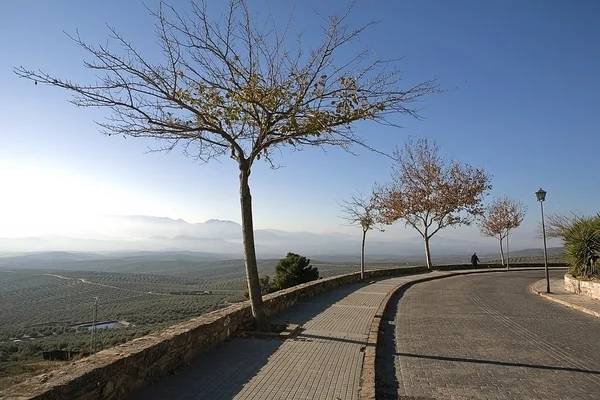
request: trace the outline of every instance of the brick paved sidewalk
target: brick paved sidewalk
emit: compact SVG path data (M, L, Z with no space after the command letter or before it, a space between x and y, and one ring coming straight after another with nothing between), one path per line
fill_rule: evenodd
M426 274L402 276L346 286L327 292L301 303L271 319L272 323L289 323L301 325L302 329L296 336L284 341L276 339L248 339L236 338L228 341L195 360L190 366L179 371L177 375L160 382L139 392L134 399L304 399L359 399L361 369L367 337L371 323L380 304L387 294L399 285L419 278L447 275L441 271Z
M546 294L546 281L544 280L537 281L532 288L535 292L548 299L564 305L595 316L600 318L600 300L594 299L590 297L569 292L564 289L564 283L563 279L550 279L550 293Z

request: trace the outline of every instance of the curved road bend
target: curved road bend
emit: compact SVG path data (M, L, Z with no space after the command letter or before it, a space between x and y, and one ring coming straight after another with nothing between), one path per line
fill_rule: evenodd
M553 302L531 292L530 284L545 277L543 271L522 271L517 272L481 274L441 279L414 285L398 296L390 310L389 323L383 330L383 345L379 347L378 370L379 374L378 391L380 399L410 398L463 399L600 399L600 319ZM560 277L565 271L551 271L551 277Z

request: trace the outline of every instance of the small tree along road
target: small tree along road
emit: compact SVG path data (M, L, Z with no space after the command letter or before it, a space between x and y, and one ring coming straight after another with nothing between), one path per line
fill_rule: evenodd
M326 17L320 44L312 48L302 45L301 38L288 38L291 29L278 29L274 21L266 24L251 14L246 0L230 0L225 14L210 18L207 1L192 0L190 12L183 13L162 1L152 14L156 20L156 35L161 62L145 56L115 29L110 27L110 39L116 46L87 44L78 33L70 38L91 57L83 65L95 73L96 81L79 83L22 67L15 68L15 74L33 81L65 89L75 94L72 103L84 107L104 107L112 112L107 120L99 124L106 134L159 139L165 145L156 150L170 151L180 144L186 153L202 163L226 154L238 164L242 228L245 265L253 315L258 329L267 329L267 322L263 311L256 257L249 178L253 164L262 157L273 166L272 151L279 146L339 146L348 150L354 145L368 146L353 130L353 122L365 120L388 123L388 116L400 114L418 117L416 109L410 107L411 102L438 91L435 80L401 88L402 72L394 67L393 60L382 59L368 49L355 50L351 46L371 23L351 29L346 22L350 9L339 16Z
M519 201L504 197L493 201L482 216L479 224L482 234L489 237L493 237L499 240L500 246L501 262L504 267L505 261L503 247L503 240L508 237L511 230L517 228L522 222L527 211L527 207Z
M362 230L361 257L360 271L361 279L364 279L365 265L365 249L366 235L368 231L376 228L381 223L381 219L378 206L376 193L372 193L370 197L366 197L362 194L352 195L350 199L343 201L340 205L342 208L342 218L347 221L350 225L360 226Z
M439 231L450 226L470 225L475 217L485 212L482 203L485 193L491 188L490 178L483 170L442 157L439 153L439 146L424 139L409 139L403 148L394 152L395 163L392 175L392 182L379 188L378 201L383 220L388 224L401 220L418 231L424 240L426 261L428 268L432 267L430 248L430 239Z

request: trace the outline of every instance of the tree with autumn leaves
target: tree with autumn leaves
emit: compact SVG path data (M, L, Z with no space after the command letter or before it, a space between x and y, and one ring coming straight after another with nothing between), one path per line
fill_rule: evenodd
M481 217L479 224L481 232L486 236L493 237L499 240L500 248L501 260L503 267L505 264L503 244L504 239L507 239L511 230L517 228L522 222L527 211L527 207L519 201L506 197L494 199L485 212Z
M292 29L262 20L252 13L247 0L230 0L223 15L210 15L208 1L190 0L191 10L186 13L162 1L153 13L156 23L155 37L159 48L155 54L145 55L115 29L110 27L109 42L97 46L87 43L77 34L69 37L90 57L82 64L96 76L87 82L77 82L34 69L15 67L16 74L33 82L57 87L73 93L72 103L81 107L99 107L109 111L108 119L99 123L105 134L158 139L163 145L156 150L170 151L181 145L185 153L201 163L223 156L229 156L239 167L239 188L245 267L253 315L258 329L265 330L268 326L263 309L255 249L250 182L252 166L261 158L275 167L274 150L286 146L337 146L349 150L355 145L369 148L364 138L355 134L353 123L366 120L394 126L389 117L398 115L419 116L411 104L429 94L439 92L434 79L411 85L403 85L403 72L395 67L395 61L381 58L368 48L352 47L371 24L352 27L347 24L351 9L323 19L322 41L313 47L306 46L299 36L290 37Z
M384 223L389 224L400 221L413 228L423 237L427 267L432 268L430 241L433 236L444 228L471 224L476 218L484 213L483 198L491 188L490 176L481 169L447 158L440 154L440 147L434 142L423 139L411 139L407 141L402 149L397 149L394 153L394 162L391 183L378 186L377 193L378 206Z

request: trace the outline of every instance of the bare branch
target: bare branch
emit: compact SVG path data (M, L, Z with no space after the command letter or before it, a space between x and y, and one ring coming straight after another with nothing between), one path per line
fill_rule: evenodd
M296 50L288 48L291 19L280 33L273 19L266 25L253 16L245 0L230 0L226 15L219 19L210 18L206 1L193 1L190 14L182 14L175 7L163 2L151 13L156 19L155 33L163 56L160 62L151 62L115 29L109 26L110 39L117 49L104 45L94 46L84 42L77 33L70 38L88 53L91 59L84 62L85 67L98 73L96 82L78 83L21 67L15 68L15 73L21 77L68 90L74 95L72 103L85 107L106 107L112 114L100 125L106 134L155 138L169 143L158 149L172 149L173 142L182 145L193 158L205 161L228 154L250 167L255 159L262 158L274 165L270 154L273 148L280 146L338 146L350 152L355 145L380 153L354 132L353 122L369 120L382 124L394 125L388 118L393 115L402 114L418 118L418 111L410 105L426 95L441 92L434 79L406 88L401 87L403 72L395 67L397 60L385 60L367 48L338 63L336 57L359 38L373 23L352 27L347 24L352 6L341 15L325 18L321 43L304 54L299 43Z
M527 212L527 207L522 203L516 200L506 197L494 199L481 217L479 224L480 229L483 235L496 238L502 240L507 237L510 231L520 226Z
M341 218L347 221L348 224L352 226L360 226L364 232L374 229L383 230L381 226L381 219L377 205L377 195L374 191L368 198L361 192L351 195L349 199L337 203L342 209L343 214Z

